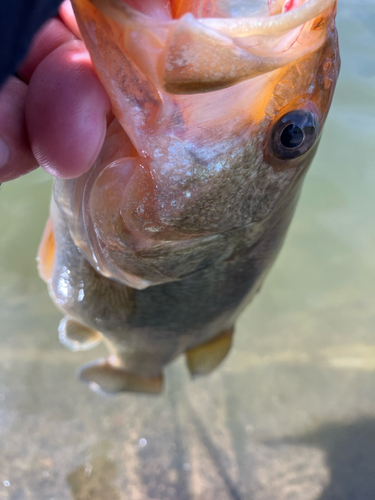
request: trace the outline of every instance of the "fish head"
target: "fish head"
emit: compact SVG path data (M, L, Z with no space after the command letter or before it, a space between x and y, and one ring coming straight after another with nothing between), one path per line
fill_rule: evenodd
M328 0L258 0L253 3L257 16L244 17L240 6L251 2L172 1L160 0L144 2L141 12L135 8L137 2L117 0L74 0L74 4L82 33L98 73L111 98L114 119L108 130L106 142L94 167L78 181L59 181L56 191L57 201L71 197L71 231L76 242L103 274L117 277L127 267L120 255L144 255L160 246L172 253L183 245L185 260L189 259L188 248L239 228L260 227L277 211L288 213L287 207L294 205L304 175L315 153L331 102L340 64L334 20L336 3ZM134 273L150 285L170 278L154 278L143 268Z

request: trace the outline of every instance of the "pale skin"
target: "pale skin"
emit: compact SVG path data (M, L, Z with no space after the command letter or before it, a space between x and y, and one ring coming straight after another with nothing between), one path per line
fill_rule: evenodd
M60 17L49 20L37 33L26 57L18 71L18 76L10 76L0 91L0 182L8 181L21 176L41 166L52 175L63 178L72 178L80 176L90 168L98 155L105 137L107 120L110 116L110 103L106 93L95 73L88 53L80 37L69 0L65 0L59 9Z

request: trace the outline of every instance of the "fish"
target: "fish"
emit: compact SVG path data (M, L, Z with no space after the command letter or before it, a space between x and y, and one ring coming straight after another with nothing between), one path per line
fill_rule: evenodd
M109 355L82 366L77 374L92 389L105 395L128 391L158 394L163 390L163 368L183 354L192 377L210 374L225 358L231 349L236 319L260 289L284 241L308 168L315 155L333 95L340 65L335 17L337 4L336 0L79 0L72 0L77 22L96 71L109 96L112 108L104 145L92 168L78 179L55 179L50 215L37 257L40 275L46 281L52 299L65 316L58 327L60 341L73 351L90 349L104 341Z

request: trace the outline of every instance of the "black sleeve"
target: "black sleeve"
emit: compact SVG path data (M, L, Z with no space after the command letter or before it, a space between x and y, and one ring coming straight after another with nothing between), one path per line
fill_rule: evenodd
M15 73L18 66L24 57L26 53L33 36L36 32L48 18L56 15L58 6L62 0L0 0L0 86L7 76Z

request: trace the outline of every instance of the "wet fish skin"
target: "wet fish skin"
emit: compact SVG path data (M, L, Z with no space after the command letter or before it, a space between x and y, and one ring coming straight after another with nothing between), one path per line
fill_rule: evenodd
M92 328L101 332L114 353L120 356L128 371L142 375L153 376L159 374L162 367L180 354L211 339L224 330L231 328L241 309L248 303L259 288L280 247L293 210L292 206L289 214L282 210L282 218L277 214L250 249L248 228L238 228L233 235L227 235L228 240L235 238L237 247L227 258L188 277L140 290L126 286L116 281L102 276L90 265L71 238L64 221L60 218L55 230L56 248L54 267L60 270L55 272L50 284L55 302L66 313ZM80 293L83 298L79 300Z
M285 62L289 56L284 55L280 67L268 58L264 64L266 73L245 79L239 74L236 86L225 80L217 91L217 82L197 82L206 93L170 95L171 87L162 84L154 66L148 67L142 58L135 66L134 54L127 54L126 70L134 71L127 91L119 71L113 77L112 53L115 62L123 56L116 51L117 26L112 33L107 26L102 30L103 16L85 0L76 0L75 5L81 20L81 28L102 81L111 95L115 117L109 128L104 148L92 170L77 180L56 182L51 212L53 241L46 239L41 247L41 268L53 299L75 325L84 324L96 335L99 330L111 353L111 357L81 370L81 376L92 388L111 393L123 390L160 391L162 367L184 352L191 352L225 333L229 337L238 316L259 289L281 246L294 211L304 176L316 150L332 97L339 66L333 7L311 22L309 38L325 36L311 52L301 49L296 60ZM272 136L281 116L301 108L313 115L317 125L317 139L306 153L289 160L277 158L272 143ZM89 15L96 15L95 36L103 45L98 54L86 26L92 26ZM214 360L226 355L228 343L218 342ZM45 270L49 252L53 256L50 270ZM178 79L180 88L190 84ZM125 105L117 96L124 92Z

